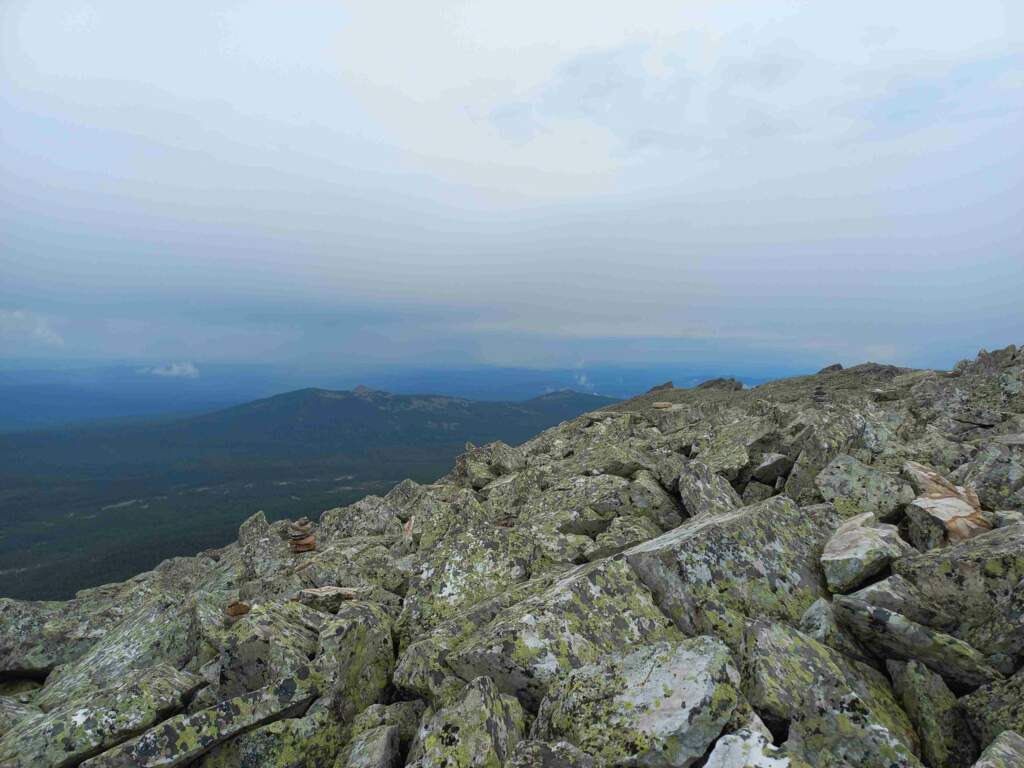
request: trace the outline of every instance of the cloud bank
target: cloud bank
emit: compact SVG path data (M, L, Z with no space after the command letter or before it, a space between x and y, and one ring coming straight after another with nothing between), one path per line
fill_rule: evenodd
M1024 11L998 0L970 4L757 2L545 3L307 3L185 1L162 9L121 1L15 0L0 7L0 243L0 306L28 307L60 330L60 355L92 359L277 361L300 364L488 363L565 366L582 357L594 362L695 358L695 362L856 362L869 358L945 366L979 348L1023 341L1024 242ZM59 347L21 331L18 355L54 355Z

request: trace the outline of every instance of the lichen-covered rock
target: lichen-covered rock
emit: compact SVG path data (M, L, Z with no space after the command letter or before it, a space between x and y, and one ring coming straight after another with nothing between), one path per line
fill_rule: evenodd
M82 768L176 768L190 763L218 745L239 733L271 721L300 714L318 694L321 679L307 668L266 688L221 702L214 707L191 714L177 716L163 722L138 736L86 761Z
M98 689L108 688L122 681L131 672L161 664L182 668L193 653L189 632L192 616L191 607L174 595L158 595L127 616L78 659L54 670L33 703L45 710L50 710L91 693Z
M386 499L376 496L368 496L346 507L333 508L322 513L320 519L320 530L331 538L340 538L385 535L390 536L401 536L403 522L399 516L399 511Z
M300 603L291 601L258 604L233 624L224 637L219 658L219 677L216 687L218 701L265 687L275 680L288 676L307 665L317 649L317 637L325 618L322 614Z
M817 563L828 532L838 521L832 508L802 509L786 497L781 496L722 515L708 515L688 521L676 529L626 551L624 556L653 594L656 602L686 635L715 634L737 647L745 618L777 618L795 622L810 605L825 592Z
M810 768L798 755L789 754L786 750L777 748L763 734L753 731L741 730L718 739L703 768Z
M414 768L501 768L518 742L524 737L525 728L524 713L515 697L502 694L488 677L479 677L469 682L454 703L434 713L427 712L410 754L408 765Z
M448 536L421 557L419 567L410 583L399 622L399 632L404 646L412 638L418 637L473 605L507 589L512 584L527 580L538 554L536 540L528 531L482 523Z
M685 768L700 760L728 722L739 700L739 675L733 666L729 650L719 641L708 636L641 646L625 654L612 654L570 672L553 687L540 707L533 735L548 740L563 738L610 763Z
M659 536L663 531L647 518L634 515L615 518L607 529L596 536L592 544L584 550L584 556L588 561L592 561L613 555L637 544Z
M203 684L201 678L163 665L148 669L134 671L116 686L96 692L47 712L18 722L0 741L0 763L7 768L54 768L58 766L75 765L138 734L155 723L180 710L189 696Z
M839 454L815 477L815 482L823 497L843 510L873 513L880 521L891 521L898 518L903 506L913 500L913 490L908 484L871 466L865 464L846 454Z
M358 734L345 749L343 756L338 759L338 768L398 768L400 757L399 729L395 726L381 725Z
M384 726L397 728L400 749L403 754L407 752L416 734L425 709L424 701L401 701L389 705L375 704L368 707L357 715L350 727L350 738L354 739L366 731Z
M762 459L752 473L753 479L768 486L773 486L779 478L784 478L792 468L793 462L791 458L781 453L770 452L763 455Z
M1018 768L1024 764L1024 737L1014 731L1004 731L987 747L972 768Z
M869 605L898 613L919 624L945 632L950 632L958 626L959 620L919 590L909 581L898 575L893 575L858 590L853 596Z
M889 667L894 689L900 701L915 727L921 739L922 756L930 768L969 768L978 754L977 746L958 707L957 699L940 677L919 662L911 661L906 663L890 662Z
M918 741L909 720L896 702L887 680L872 668L849 659L783 624L757 621L748 628L743 649L743 690L747 699L764 722L775 734L802 732L806 747L802 755L814 766L825 754L846 759L853 765L888 765L885 760L890 758L902 760L905 765L913 765Z
M93 610L76 600L63 603L52 601L20 601L0 597L0 673L11 675L45 675L58 665L70 663L85 653L106 634L109 628L124 618L124 614L112 605L95 606Z
M395 660L390 620L385 610L375 603L351 602L343 606L336 615L325 621L319 635L319 646L316 662L324 677L325 693L330 696L335 710L346 723L368 706L378 702L391 681Z
M986 745L993 741L1001 732L1008 730L1024 733L1024 668L1008 679L986 685L960 700L966 718L973 732L977 737L980 744Z
M41 710L29 704L20 701L12 697L0 696L0 756L3 756L3 737L14 728L25 723L29 720L42 716ZM10 757L14 757L13 753Z
M518 742L504 768L602 768L603 764L598 762L593 756L587 754L568 742L548 743L531 739Z
M195 768L302 768L332 768L346 741L344 727L331 708L318 703L305 716L281 719L238 734L216 746L198 761Z
M627 649L638 643L679 636L670 621L655 606L648 591L623 560L609 559L582 566L562 576L541 593L522 600L481 629L471 634L447 656L447 665L465 680L484 675L490 677L502 692L516 695L528 709L535 710L555 676L594 661L605 653Z
M872 605L855 595L837 596L832 603L837 620L849 629L868 648L880 656L901 660L919 660L940 675L951 685L959 690L968 690L1003 677L1000 673L989 665L984 655L963 641L919 624L898 613Z
M286 536L286 521L280 521L273 526L268 522L263 512L259 511L243 522L239 529L238 540L241 555L243 580L250 581L277 575L293 558L288 546Z
M461 482L475 489L480 489L498 477L522 469L525 465L525 458L519 450L511 447L501 441L497 441L480 447L467 443L465 452L458 457L452 476L457 482Z
M374 585L370 586L349 587L333 586L313 587L300 590L293 598L299 602L322 613L335 614L345 602L355 600L367 602L374 602L395 609L400 609L402 604L402 597Z
M1024 656L1024 579L1022 579L1008 596L996 602L988 619L968 629L964 638L980 650L990 655L995 655L1011 659Z
M877 661L863 645L845 628L836 621L832 608L831 602L823 598L819 598L802 615L798 627L803 634L851 658L873 665L878 665Z
M695 459L685 464L677 480L677 486L683 505L691 517L709 514L716 514L728 512L742 506L742 500L727 480L716 473L704 462Z
M993 442L984 446L959 473L959 480L975 489L983 507L989 509L1024 509L1024 446L1002 444Z
M775 494L774 487L752 480L746 486L743 491L741 498L741 506L747 506L752 505L771 497Z
M977 626L988 620L999 604L1005 601L1024 577L1024 525L1014 525L992 531L948 547L902 558L893 564L893 571L911 582L934 604L957 616L965 627Z
M912 551L911 547L901 539L895 526L876 523L874 512L865 512L850 519L841 525L825 545L820 562L830 590L834 593L845 593L857 588L888 567L893 560Z

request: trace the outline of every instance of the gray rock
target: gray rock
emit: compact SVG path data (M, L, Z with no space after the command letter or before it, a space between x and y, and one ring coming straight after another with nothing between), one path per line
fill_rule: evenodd
M385 610L376 603L350 602L343 606L335 616L325 621L319 635L316 662L324 678L324 693L330 697L337 714L346 722L367 707L378 702L391 682L395 659L390 620Z
M400 764L399 729L395 726L379 726L359 734L346 749L345 761L339 761L340 768L397 768Z
M767 485L753 480L747 483L744 489L741 497L743 506L750 506L773 496L775 492L771 485Z
M894 573L908 579L933 604L958 617L965 627L977 626L989 620L1001 604L1007 600L1024 576L1024 526L1007 526L942 549L902 558L893 564Z
M75 765L132 737L181 709L190 695L204 683L199 677L165 666L133 671L115 687L102 690L56 708L45 714L20 720L0 741L0 764L12 768L41 768L45 766Z
M986 683L1003 678L1001 674L989 665L984 655L966 643L951 636L928 628L910 620L901 614L871 605L854 594L849 596L837 596L832 603L837 620L852 631L865 646L880 656L901 660L919 660L940 675L951 685L960 690L970 690Z
M971 729L981 745L988 745L1003 731L1011 730L1020 733L1024 733L1024 668L1008 679L995 682L984 686L959 701Z
M235 735L265 723L301 713L318 694L319 679L308 668L267 688L223 701L215 707L192 714L176 716L134 738L84 762L82 768L176 768L192 762L219 744Z
M705 463L696 459L687 463L683 468L677 480L677 486L683 505L691 517L726 513L742 506L741 498L726 479L716 473Z
M808 764L797 755L790 754L785 750L774 747L769 739L760 733L748 730L741 730L718 739L703 768L809 768Z
M640 646L627 653L609 655L573 671L555 685L540 707L533 735L546 740L563 738L611 764L629 763L642 765L685 768L698 762L729 721L739 699L739 677L728 650L720 641L707 637Z
M524 713L515 697L501 694L490 678L480 677L467 684L458 698L453 704L434 713L427 712L410 754L408 765L414 768L471 768L503 765L518 742L523 739L525 730Z
M831 507L808 511L797 507L790 499L781 496L725 514L701 516L662 536L625 551L626 559L651 591L656 602L685 634L716 634L733 647L738 645L746 618L776 618L796 622L812 602L825 593L817 565L827 533L838 522Z
M534 740L525 740L518 743L504 768L599 768L597 761L591 756L586 754L573 745L567 742L557 742L552 744Z
M446 657L447 665L465 680L484 675L491 677L501 692L517 695L527 709L535 710L551 682L559 674L589 663L609 652L625 650L639 643L678 637L676 630L654 604L648 591L623 560L601 560L569 572L539 594L526 598L457 645Z
M839 758L853 765L918 765L914 757L917 747L916 735L907 717L896 702L887 680L872 668L852 661L783 624L757 621L751 624L746 634L743 651L743 690L752 707L773 732L783 736L788 726L795 753L800 754L813 765L828 764L829 759Z
M820 562L830 590L835 593L844 593L855 589L886 569L893 560L911 551L911 547L901 539L895 526L875 523L874 513L866 512L852 518L839 527L826 544Z
M1018 768L1024 764L1024 737L1014 731L1004 731L985 749L978 761L974 764L973 768Z
M958 706L956 697L943 682L942 678L917 661L911 661L906 663L890 662L890 671L895 692L921 738L922 756L930 768L969 768L978 754L979 750Z
M752 475L755 480L770 486L774 485L779 478L783 478L792 470L793 462L788 456L778 453L765 453L757 467L753 470Z
M904 505L913 500L913 491L908 484L871 466L866 465L849 455L839 454L815 477L815 482L825 500L834 502L844 516L868 512L872 513L880 520L888 522L898 519Z

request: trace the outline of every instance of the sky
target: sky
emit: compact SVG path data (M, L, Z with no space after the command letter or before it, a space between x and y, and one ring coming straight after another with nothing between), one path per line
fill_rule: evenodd
M878 361L945 367L984 348L1024 343L1024 6L1014 0L863 2L728 0L676 2L368 2L180 0L174 3L7 0L0 5L0 360L133 361L165 376L195 377L205 362L262 362L289 365L505 365L555 367L688 360L705 369Z

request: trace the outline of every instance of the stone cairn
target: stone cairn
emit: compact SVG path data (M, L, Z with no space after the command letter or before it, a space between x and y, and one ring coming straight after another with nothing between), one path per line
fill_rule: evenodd
M289 524L288 533L289 544L292 552L296 554L306 552L315 551L316 547L316 541L315 536L312 531L313 523L306 517L302 517L297 520Z

